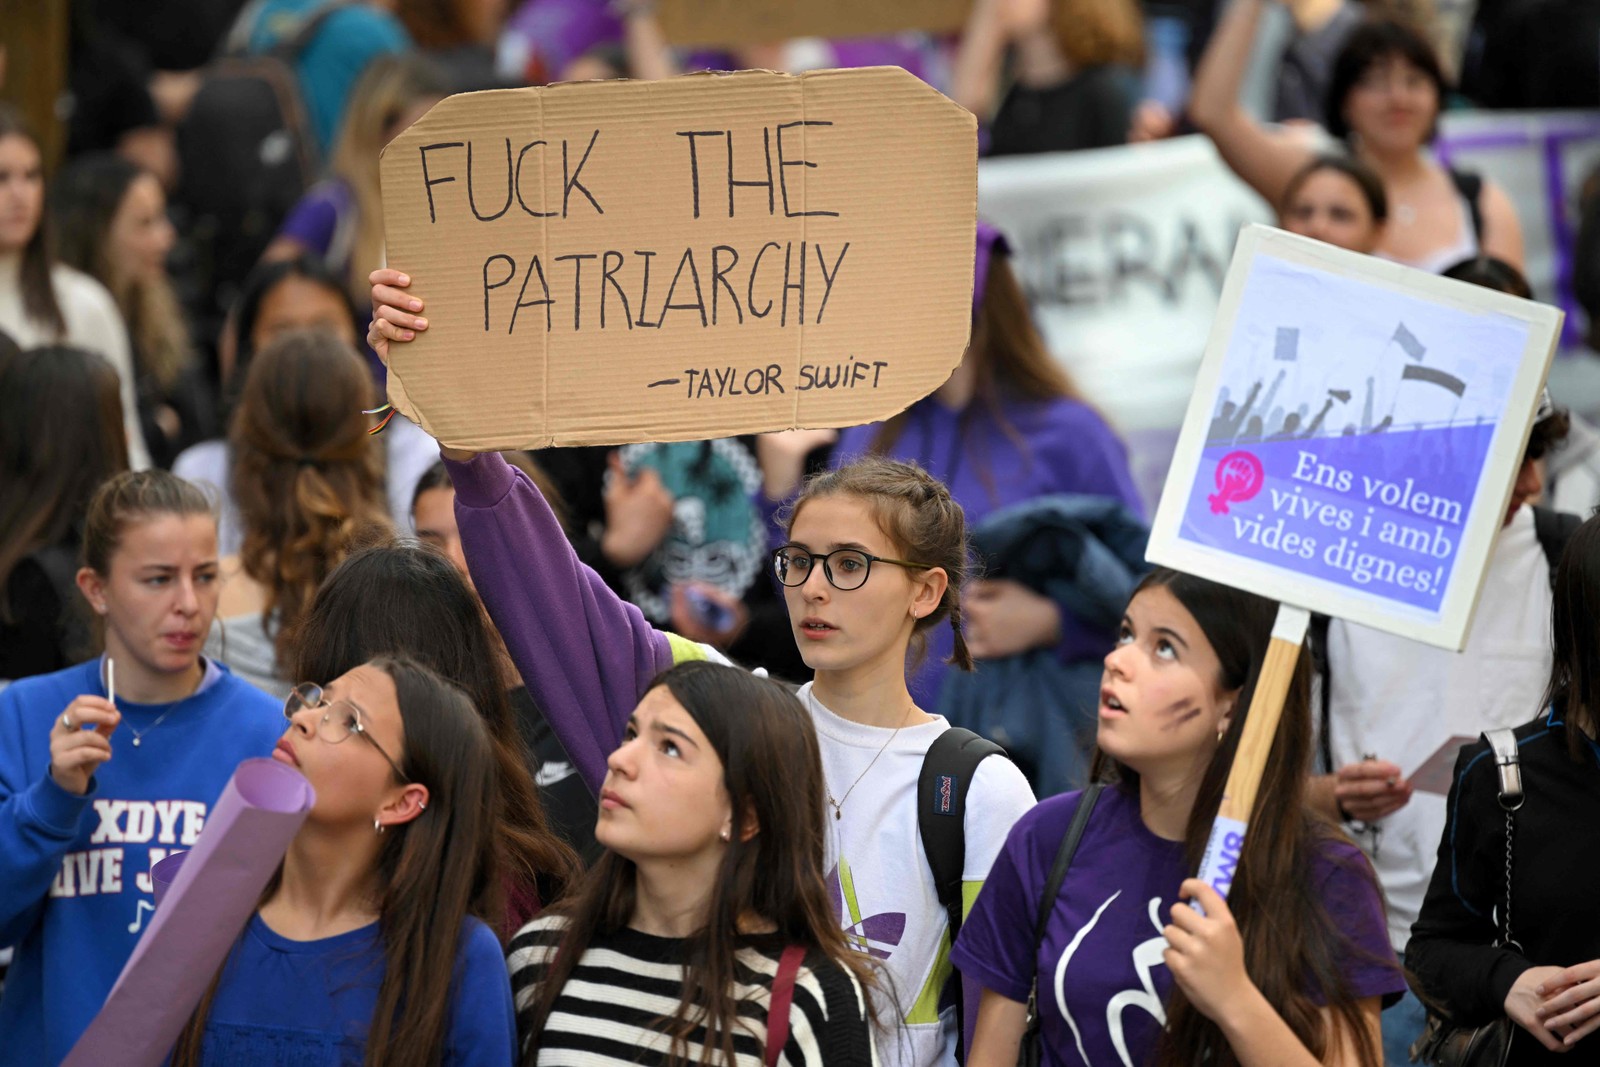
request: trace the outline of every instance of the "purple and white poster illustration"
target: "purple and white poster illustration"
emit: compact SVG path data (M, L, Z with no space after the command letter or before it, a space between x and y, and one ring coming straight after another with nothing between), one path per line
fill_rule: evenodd
M1475 507L1499 507L1500 495L1478 492L1486 464L1518 380L1534 323L1508 314L1466 311L1459 305L1300 262L1258 253L1244 282L1214 393L1196 470L1176 534L1181 542L1279 568L1413 616L1439 616Z

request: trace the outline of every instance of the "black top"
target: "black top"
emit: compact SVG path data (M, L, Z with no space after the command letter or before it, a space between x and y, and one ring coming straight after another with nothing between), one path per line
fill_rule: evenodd
M593 835L598 813L597 798L588 789L573 763L524 685L509 691L508 696L521 738L530 756L529 763L551 828L580 853L586 863L592 863L600 851Z
M1496 948L1496 914L1505 896L1505 815L1498 802L1498 775L1487 743L1463 747L1447 804L1447 821L1429 889L1407 946L1405 962L1420 993L1439 1002L1454 1022L1477 1026L1502 1014L1505 997L1521 973L1536 965L1568 966L1600 958L1600 924L1594 917L1594 891L1600 883L1600 748L1586 738L1581 759L1574 761L1567 750L1567 726L1553 714L1517 729L1525 801L1514 817L1511 910L1512 937L1523 949ZM1580 1043L1576 1058L1547 1051L1518 1027L1509 1063L1520 1064L1589 1062L1600 1050L1600 1039L1592 1035Z
M990 128L989 155L994 156L1088 149L1126 144L1132 116L1143 90L1140 73L1117 64L1087 68L1064 82L1044 89L1013 85L1004 98Z
M6 612L0 615L0 680L10 681L60 670L82 661L91 652L86 610L72 580L76 570L77 550L75 544L44 548L20 560L0 592L5 598Z

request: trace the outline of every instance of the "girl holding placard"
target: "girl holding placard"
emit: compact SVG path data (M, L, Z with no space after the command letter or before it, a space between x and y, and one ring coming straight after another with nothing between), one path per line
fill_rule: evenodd
M276 701L200 654L218 602L217 528L208 499L198 488L164 471L119 474L100 487L88 506L77 585L104 630L105 655L61 671L22 680L0 692L0 943L17 947L0 1006L0 1066L23 1067L61 1061L104 1002L154 908L150 864L196 843L208 812L242 759L267 755L281 730Z
M787 543L773 554L774 575L783 585L795 641L817 677L798 693L819 733L828 803L829 879L850 938L884 961L885 983L905 1026L886 1046L910 1065L954 1063L957 1013L940 1004L949 976L949 922L919 843L917 791L924 755L949 724L919 707L907 687L907 654L937 629L949 625L958 664L971 664L961 634L960 589L966 566L965 519L945 487L915 466L871 458L812 480L787 514ZM552 512L530 480L495 454L477 455L446 449L462 542L474 579L525 680L591 788L600 788L606 758L622 741L629 714L649 680L678 661L722 658L714 649L654 629L578 560ZM998 756L979 762L966 797L963 899L971 901L1005 832L1034 801L1017 767ZM373 345L381 354L426 326L420 300L404 291L407 276L386 269L375 273Z
M510 966L518 1001L525 1067L546 1063L637 1064L712 1062L730 1067L777 1063L863 1067L876 1062L869 1005L870 965L833 921L824 874L824 790L820 752L808 713L782 686L731 667L695 661L673 667L652 684L630 715L621 743L608 758L596 835L606 850L573 898L523 928L511 945Z
M954 950L955 964L984 985L970 1065L984 1067L1016 1064L1030 992L1036 988L1045 1063L1233 1064L1266 1067L1322 1063L1379 1067L1379 1006L1406 988L1386 935L1382 897L1364 856L1302 802L1311 736L1308 664L1299 660L1227 901L1195 877L1268 649L1276 605L1255 595L1165 569L1146 577L1129 603L1116 647L1105 657L1095 778L1106 782L1090 803L1082 792L1045 799L1013 828ZM1067 831L1083 803L1092 804L1049 909L1040 910Z
M316 801L249 921L173 1050L172 1066L366 1063L397 1067L506 1067L512 1059L515 1038L511 996L499 941L472 906L498 884L493 834L497 783L493 747L484 724L464 692L412 661L380 657L322 686L298 686L284 706L289 725L272 757L299 769L316 792Z

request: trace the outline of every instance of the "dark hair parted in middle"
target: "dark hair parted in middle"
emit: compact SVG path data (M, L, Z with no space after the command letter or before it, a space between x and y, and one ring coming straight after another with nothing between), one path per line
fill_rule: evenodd
M427 811L383 838L376 869L378 923L385 965L365 1043L363 1063L371 1067L431 1067L444 1061L448 1046L452 985L464 922L471 914L492 923L497 918L478 909L498 891L493 818L497 788L492 741L466 693L425 666L403 657L377 657L369 662L393 681L404 732L404 748L397 761L406 778L428 787ZM173 1050L172 1067L196 1067L201 1063L204 1028L222 975L221 967ZM275 896L282 879L282 865L262 892L262 905Z
M1243 942L1246 970L1254 983L1305 1046L1319 1058L1348 1038L1362 1067L1381 1067L1381 1056L1341 969L1340 960L1363 952L1333 921L1309 872L1320 841L1338 839L1336 830L1304 802L1312 746L1309 657L1302 655L1297 661L1228 900ZM1133 595L1155 588L1165 588L1195 620L1220 662L1219 690L1238 690L1228 728L1201 781L1184 837L1187 869L1199 868L1268 650L1278 605L1258 595L1161 567L1145 577ZM1167 1021L1155 1056L1158 1067L1182 1067L1204 1061L1219 1067L1233 1067L1239 1062L1217 1024L1201 1013L1175 985L1167 1000ZM1097 750L1090 780L1112 781L1138 795L1138 773ZM1382 896L1370 868L1362 859L1358 873Z
M732 812L759 827L753 835L734 834L724 853L710 896L705 926L688 938L684 985L676 1013L668 1021L673 1063L689 1062L688 1038L698 1027L705 1027L704 1062L735 1063L734 1036L740 1026L738 1004L732 993L739 984L735 955L740 948L797 946L820 951L855 974L864 987L874 987L869 967L847 944L828 897L825 878L825 795L820 752L811 717L792 693L779 684L734 667L693 660L671 668L652 681L646 692L663 686L693 719L718 755ZM553 962L545 973L536 998L518 1021L527 1049L523 1065L535 1064L541 1034L549 1013L592 939L622 930L634 915L637 869L632 861L607 849L572 897L556 906L569 920ZM770 934L741 934L741 921L753 916L776 927Z
M1344 113L1346 103L1351 92L1371 68L1391 58L1398 58L1420 71L1433 85L1441 106L1449 87L1436 51L1424 33L1406 21L1390 18L1374 18L1360 23L1351 33L1334 59L1324 106L1324 125L1338 139L1348 141L1353 132Z

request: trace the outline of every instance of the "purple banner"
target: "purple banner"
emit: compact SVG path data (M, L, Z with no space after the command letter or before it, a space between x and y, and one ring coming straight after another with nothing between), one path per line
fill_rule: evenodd
M1267 440L1220 439L1204 447L1199 473L1184 512L1179 537L1194 544L1271 565L1368 596L1432 612L1439 611L1496 425L1481 422L1465 425L1307 437L1282 436Z

